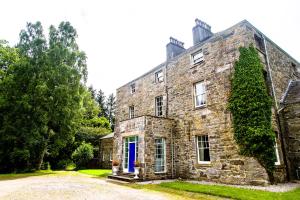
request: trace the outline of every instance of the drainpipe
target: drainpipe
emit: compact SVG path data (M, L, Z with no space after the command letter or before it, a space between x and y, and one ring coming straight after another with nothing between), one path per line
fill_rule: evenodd
M165 85L166 101L166 118L168 118L168 109L169 111L168 107L169 103L167 102L169 101L168 94L168 81L167 77L168 61L169 61L167 57L165 68ZM173 132L173 128L172 126L171 133L171 148L170 146L171 150L171 177L174 178L174 143Z
M278 106L277 98L275 92L274 84L273 83L272 72L270 66L268 51L267 49L266 42L265 38L263 34L261 34L264 42L265 54L267 65L268 72L270 79L271 84L272 92L274 98L275 104L275 114L277 123L279 127L279 134L281 142L281 148L283 156L283 159L286 171L287 179L288 181L289 179L289 172L287 163L286 152L283 135L282 134L283 129L282 129L281 125L281 121L279 116L279 112L283 110L281 109L279 109Z

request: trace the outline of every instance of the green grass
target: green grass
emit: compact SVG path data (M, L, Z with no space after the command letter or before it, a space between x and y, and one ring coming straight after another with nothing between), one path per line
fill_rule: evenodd
M158 184L147 184L143 185L137 184L128 184L130 185L125 185L136 189L142 189L151 190L159 192L170 193L168 194L175 195L172 199L189 200L199 199L204 200L218 200L223 199L223 198L216 196L208 195L206 194L189 192L181 190L176 190L171 188L163 187Z
M241 188L236 188L228 186L206 185L188 183L184 182L177 181L175 182L162 183L157 186L170 189L177 191L183 191L195 193L199 193L216 196L228 198L244 200L255 200L259 199L268 200L285 200L283 199L292 200L299 200L300 198L300 188L294 190L289 192L283 192L277 193L265 191L245 189Z
M80 173L86 174L98 177L106 177L111 174L112 170L110 169L87 169L83 170L78 170L79 174Z
M29 177L32 176L40 176L45 175L54 174L54 172L50 170L41 170L39 171L27 173L16 173L4 174L0 174L0 181L3 180L12 180L16 179Z

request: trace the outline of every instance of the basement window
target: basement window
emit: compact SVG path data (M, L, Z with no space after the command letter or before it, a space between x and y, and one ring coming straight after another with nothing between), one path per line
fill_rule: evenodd
M160 71L156 72L155 75L155 81L156 83L163 82L164 81L163 72L161 69Z
M198 162L200 164L210 164L210 155L209 146L208 135L203 135L199 136L196 136L197 142L197 146Z
M192 60L192 64L196 64L204 61L204 56L202 50L199 51L191 55Z

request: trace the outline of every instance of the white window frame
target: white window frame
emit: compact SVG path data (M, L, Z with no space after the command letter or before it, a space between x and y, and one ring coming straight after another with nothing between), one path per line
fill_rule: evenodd
M191 55L191 60L192 64L195 64L200 63L204 61L204 57L202 49L192 54Z
M197 135L196 138L196 144L197 154L197 158L198 164L210 164L211 162L210 150L209 139L208 135ZM209 161L200 160L200 156L199 149L200 151L199 144L199 139L200 137L204 137L207 136L208 149L209 153ZM205 149L205 148L206 147L202 148Z
M194 102L195 108L197 108L201 107L206 106L207 102L207 96L206 83L205 85L204 81L199 81L201 82L198 82L193 85L194 97ZM204 89L202 93L201 94L197 94L197 85L202 85L202 86ZM203 104L197 105L197 98L198 96L202 96L204 102Z
M109 153L109 160L112 161L112 148Z
M131 83L133 84L130 84L130 93L133 94L136 92L136 88L135 85L136 87L135 83Z
M132 106L129 106L129 119L133 119L135 116L135 108L132 104Z
M279 153L278 146L276 138L275 139L275 144L274 149L275 147L276 162L273 164L277 165L280 165L280 158Z
M154 141L155 150L154 157L154 172L157 173L166 173L167 169L166 164L166 145L165 138L155 138ZM158 140L160 140L163 142L161 143L163 146L163 163L164 161L163 165L159 165L162 166L163 166L164 169L161 171L156 171L156 164L157 154L156 147L157 149L157 145L156 141Z
M155 82L158 83L165 81L164 80L164 74L162 69L156 72L155 73Z
M159 117L162 116L163 116L163 96L158 96L156 97L155 98L155 115ZM158 102L159 98L161 100L161 104L159 107ZM159 110L157 109L161 108L161 114L159 114Z

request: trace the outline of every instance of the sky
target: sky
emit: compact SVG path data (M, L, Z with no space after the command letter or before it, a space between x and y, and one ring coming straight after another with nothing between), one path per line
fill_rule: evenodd
M88 74L88 86L92 85L96 89L102 89L107 96L111 93L115 93L118 88L148 71L166 60L166 46L171 36L185 43L185 48L192 46L192 28L195 24L194 20L198 18L211 26L213 32L218 32L228 28L241 21L246 19L256 27L299 62L300 58L300 0L251 0L246 1L236 0L161 0L63 0L7 0L2 0L0 10L0 38L8 41L10 45L14 45L18 42L20 30L25 28L27 22L33 22L40 21L44 28L46 35L51 24L58 26L61 21L70 21L77 31L79 48L87 54Z

